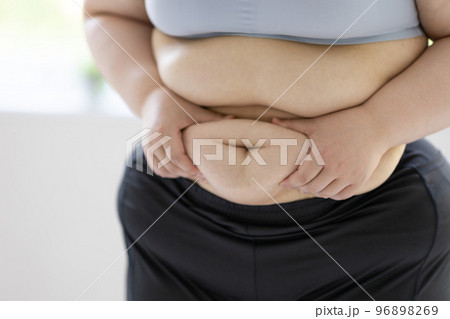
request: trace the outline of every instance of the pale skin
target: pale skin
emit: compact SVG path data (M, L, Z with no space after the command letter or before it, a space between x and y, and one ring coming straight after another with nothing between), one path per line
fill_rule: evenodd
M273 120L273 124L278 124L303 133L314 139L327 165L319 169L303 166L285 180L287 188L299 188L303 192L336 199L344 199L352 196L372 173L381 157L390 147L413 141L450 125L450 92L446 89L450 82L450 27L447 21L450 14L450 5L445 0L417 0L422 24L428 36L436 42L428 49L406 70L387 83L362 105L311 119ZM107 80L122 96L133 111L143 118L144 126L173 137L170 144L172 151L172 162L160 169L153 167L156 174L171 178L181 176L193 179L201 176L184 149L181 138L181 130L195 123L194 118L198 123L224 119L223 115L200 107L178 96L166 87L157 85L161 83L151 51L150 43L152 27L146 15L143 0L128 1L124 0L86 0L85 9L139 62L140 66L116 45L92 19L86 19L88 39L98 67ZM167 155L161 148L154 156L154 164ZM187 112L181 111L178 104L182 105ZM173 102L167 93L177 100ZM152 74L152 80L147 73Z
M143 120L143 126L159 132L164 136L169 136L173 138L164 146L171 147L171 162L160 169L155 165L151 168L157 175L169 178L181 177L192 178L203 178L197 167L193 165L192 161L186 154L181 136L181 130L193 124L223 119L228 117L223 115L200 107L179 96L163 85L158 73L151 49L152 27L145 12L144 0L86 0L84 3L86 36L97 66L104 77L123 98L132 111ZM154 165L163 159L166 155L162 149L155 153ZM182 111L179 105L183 107L186 112ZM106 35L107 31L111 36Z
M308 162L283 181L282 185L288 188L297 188L306 193L312 193L324 198L343 199L351 197L372 173L377 163L386 150L393 146L411 142L450 126L450 42L450 2L445 0L416 0L421 23L426 33L434 42L412 65L386 84L369 99L360 106L321 116L313 119L273 120L273 123L302 132L314 140L318 146L326 165L318 168Z

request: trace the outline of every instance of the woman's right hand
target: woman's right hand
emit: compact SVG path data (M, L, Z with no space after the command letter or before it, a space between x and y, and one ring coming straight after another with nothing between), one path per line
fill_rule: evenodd
M166 88L165 89L179 104L179 105L161 88L156 88L149 96L145 102L142 111L143 127L151 130L151 132L157 132L161 134L158 138L151 140L147 138L142 141L144 153L148 164L156 175L167 178L172 178L183 177L193 179L204 179L197 167L193 165L192 161L186 154L182 138L182 130L191 125L197 125L197 123L214 121L233 117L208 110L200 106L194 104L182 98ZM163 136L168 136L172 138L159 147L152 151L151 146L158 142ZM170 161L161 167L157 167L166 157Z

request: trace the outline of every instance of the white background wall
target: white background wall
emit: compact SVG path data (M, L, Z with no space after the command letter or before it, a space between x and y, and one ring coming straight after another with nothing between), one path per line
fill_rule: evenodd
M125 140L140 130L140 122L131 118L107 117L87 115L56 115L0 114L0 290L0 300L73 300L121 254L124 248L116 207L116 197L120 178L124 168ZM87 292L83 299L108 300L121 300L125 298L125 258L121 258L113 268Z
M0 300L75 300L125 249L116 207L117 190L124 166L126 140L140 130L140 123L135 119L128 117L111 117L88 115L41 115L0 113ZM126 256L124 256L83 296L82 300L125 300L125 284ZM450 158L450 129L434 135L430 139Z

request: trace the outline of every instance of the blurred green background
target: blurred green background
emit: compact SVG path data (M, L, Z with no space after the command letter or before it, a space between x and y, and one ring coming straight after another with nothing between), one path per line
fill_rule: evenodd
M58 113L96 112L120 115L131 115L118 95L103 81L91 58L83 33L82 10L83 0L1 0L0 5L0 111L15 112Z

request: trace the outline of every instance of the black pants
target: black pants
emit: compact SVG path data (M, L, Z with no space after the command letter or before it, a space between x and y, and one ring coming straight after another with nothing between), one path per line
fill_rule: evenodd
M282 204L283 208L318 242L316 243L277 205L252 206L235 204L212 194L197 185L192 186L177 202L172 203L193 183L186 179L166 179L146 174L131 168L126 169L119 193L119 215L122 223L127 247L139 239L128 252L129 261L127 283L127 299L132 300L371 300L368 294L377 300L450 300L450 167L439 151L424 139L408 144L396 170L385 183L370 192L341 201L315 198ZM342 270L344 269L366 290L368 295ZM139 237L153 223L152 227L140 238ZM329 254L325 253L318 245L319 243Z

